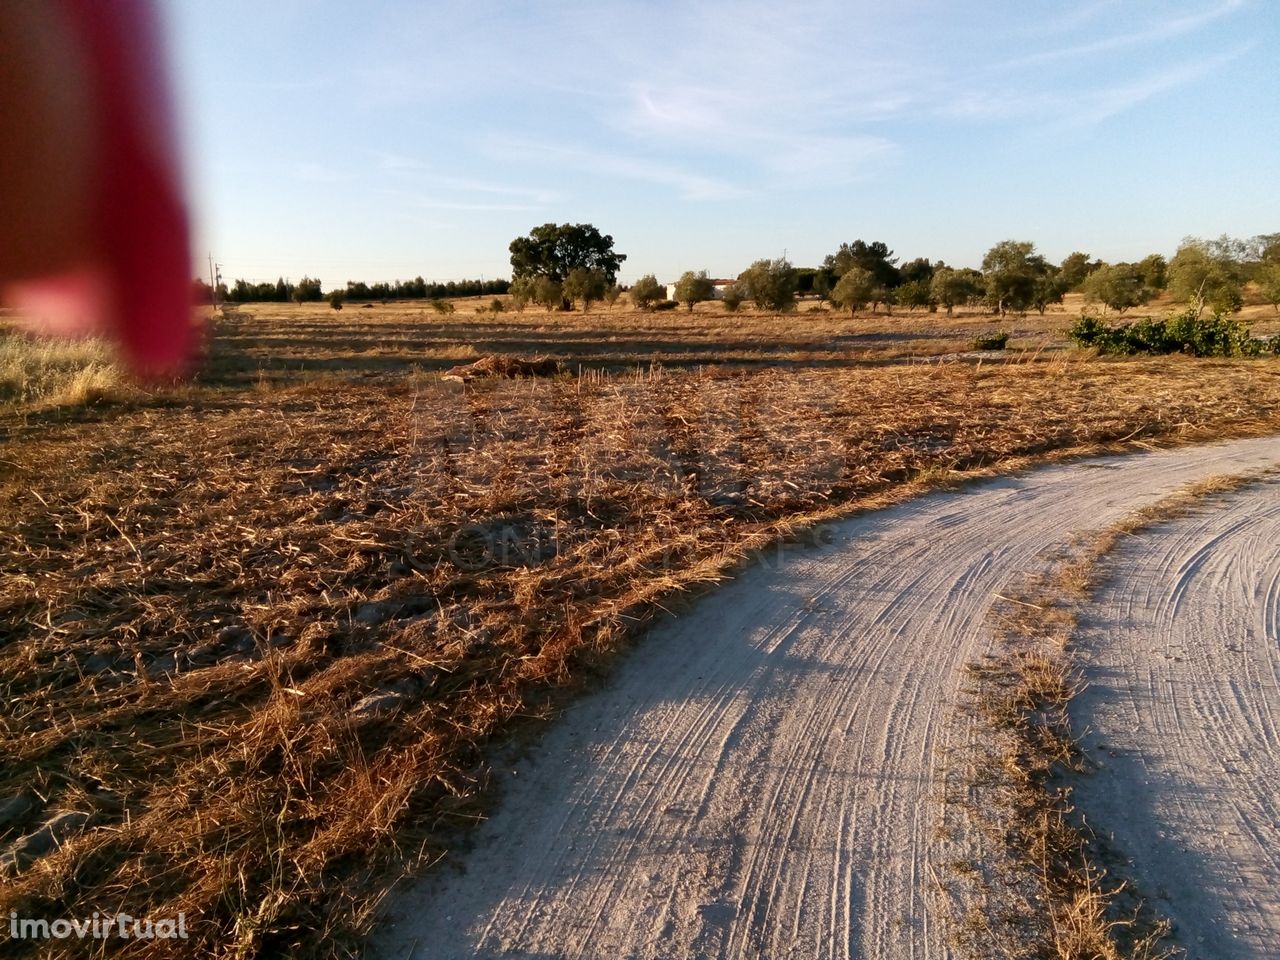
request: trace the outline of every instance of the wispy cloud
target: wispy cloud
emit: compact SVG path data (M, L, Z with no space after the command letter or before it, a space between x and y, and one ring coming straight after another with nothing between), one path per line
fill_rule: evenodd
M382 151L373 151L377 169L386 172L406 174L409 181L418 187L461 194L476 194L507 197L521 202L518 206L499 207L454 198L440 202L462 204L455 209L528 209L553 203L561 198L557 190L504 183L469 177L462 177L435 172L430 163L419 158Z
M673 163L643 157L564 146L528 140L513 140L494 138L487 145L491 153L506 157L517 155L522 160L562 169L568 169L596 176L613 177L672 187L686 200L723 200L742 195L743 190L727 181L690 172Z
M1213 6L1192 14L1158 21L1139 29L1083 42L1065 47L1042 51L1007 61L1001 67L1011 69L1071 58L1084 57L1134 46L1150 44L1193 33L1214 22L1237 12L1246 6L1247 0L1222 0Z
M941 101L938 107L939 114L953 120L982 122L1003 121L1030 121L1034 126L1054 129L1081 128L1096 125L1133 109L1170 91L1206 78L1254 48L1256 44L1248 43L1214 56L1188 63L1177 63L1130 78L1070 91L1058 89L1038 91L1021 91L1002 86L957 94Z
M1216 56L1189 64L1175 66L1145 75L1132 81L1096 91L1074 102L1065 119L1067 125L1086 126L1100 123L1132 109L1160 95L1204 78L1253 49L1257 44L1250 43Z

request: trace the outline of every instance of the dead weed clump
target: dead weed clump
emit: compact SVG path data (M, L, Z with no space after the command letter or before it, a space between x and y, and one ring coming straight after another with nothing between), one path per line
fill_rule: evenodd
M678 592L716 581L748 553L812 522L908 487L1064 451L1273 429L1280 423L1280 370L1257 364L1194 365L1168 361L923 367L624 378L314 385L263 391L190 391L171 402L74 418L9 418L0 496L0 845L12 851L55 823L56 842L15 859L0 893L0 914L50 918L116 914L187 918L190 940L97 942L98 948L140 957L354 956L380 895L401 870L421 868L484 814L490 741L552 711L566 690L588 681ZM998 692L1003 711L1037 716L1032 740L1011 742L1006 767L1023 770L1058 737L1057 704L1072 681L1028 656L1017 686ZM51 957L89 952L86 941L40 944ZM1045 850L1068 842L1044 827ZM35 952L35 942L13 942L11 953Z

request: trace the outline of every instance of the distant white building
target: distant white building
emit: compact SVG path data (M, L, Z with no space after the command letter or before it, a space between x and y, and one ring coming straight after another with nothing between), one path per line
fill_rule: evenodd
M725 289L737 281L733 279L712 279L712 294L711 299L722 299ZM676 283L670 283L665 286L665 295L667 300L676 300L675 292Z

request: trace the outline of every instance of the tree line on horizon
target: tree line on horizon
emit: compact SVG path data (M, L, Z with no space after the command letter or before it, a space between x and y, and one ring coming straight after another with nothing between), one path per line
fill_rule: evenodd
M353 301L384 302L394 300L433 299L506 294L510 287L510 280L503 279L430 282L419 276L409 281L377 282L347 281L346 286L325 292L319 279L305 276L295 283L281 278L274 282L254 282L238 279L231 284L219 283L217 302L243 303L258 302L286 302ZM193 288L196 303L209 303L213 301L213 288L203 278L195 278Z
M602 301L612 306L624 291L638 309L660 309L718 299L731 311L750 300L761 309L781 312L794 308L798 297L813 296L855 313L866 308L944 309L949 315L958 306L986 305L995 314L1041 312L1073 291L1117 314L1144 305L1167 289L1178 302L1194 302L1225 315L1242 309L1244 285L1254 282L1263 298L1280 310L1280 232L1240 240L1224 235L1214 240L1186 237L1171 260L1157 253L1136 262L1106 263L1078 250L1056 265L1037 252L1032 241L1004 240L988 249L979 268L955 267L923 257L901 262L883 241L843 243L816 267L795 267L785 258L756 260L718 295L706 271L687 271L676 281L673 301L653 274L646 274L629 287L618 285L617 273L627 256L614 250L614 241L591 224L545 224L510 242L512 280L469 280L430 284L423 279L370 284L352 281L325 294L318 279L306 277L297 282L253 283L241 280L219 286L219 299L231 302L311 302L326 299L338 310L344 301L403 300L510 294L511 306L521 311L530 303L561 311ZM207 283L197 280L197 296L208 303L214 293Z
M984 305L996 314L1043 312L1071 291L1118 314L1146 304L1167 289L1178 302L1195 303L1221 314L1237 313L1244 305L1244 285L1253 282L1261 295L1280 312L1280 234L1264 234L1245 240L1222 236L1215 240L1186 237L1171 260L1155 253L1137 262L1106 263L1078 250L1056 265L1037 253L1032 242L1008 240L995 244L983 257L981 269L951 267L922 257L901 263L884 242L859 240L842 245L816 268L796 268L784 258L756 260L720 297L731 311L748 299L764 310L783 311L793 308L798 297L810 294L854 313L867 308L945 309L950 315L957 306ZM688 271L675 283L675 298L689 307L712 296L706 272ZM663 295L655 277L648 275L633 285L631 296L641 306L654 303Z

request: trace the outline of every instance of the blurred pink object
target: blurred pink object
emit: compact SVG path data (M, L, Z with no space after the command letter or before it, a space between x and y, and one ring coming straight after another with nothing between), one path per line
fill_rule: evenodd
M198 336L192 321L188 220L183 198L155 10L149 0L44 0L36 4L0 4L0 54L11 64L0 75L0 109L13 115L20 135L9 141L10 154L0 162L0 210L5 211L6 242L0 243L0 281L5 296L44 331L66 335L105 334L119 341L126 361L142 376L161 377L183 374L193 361Z

